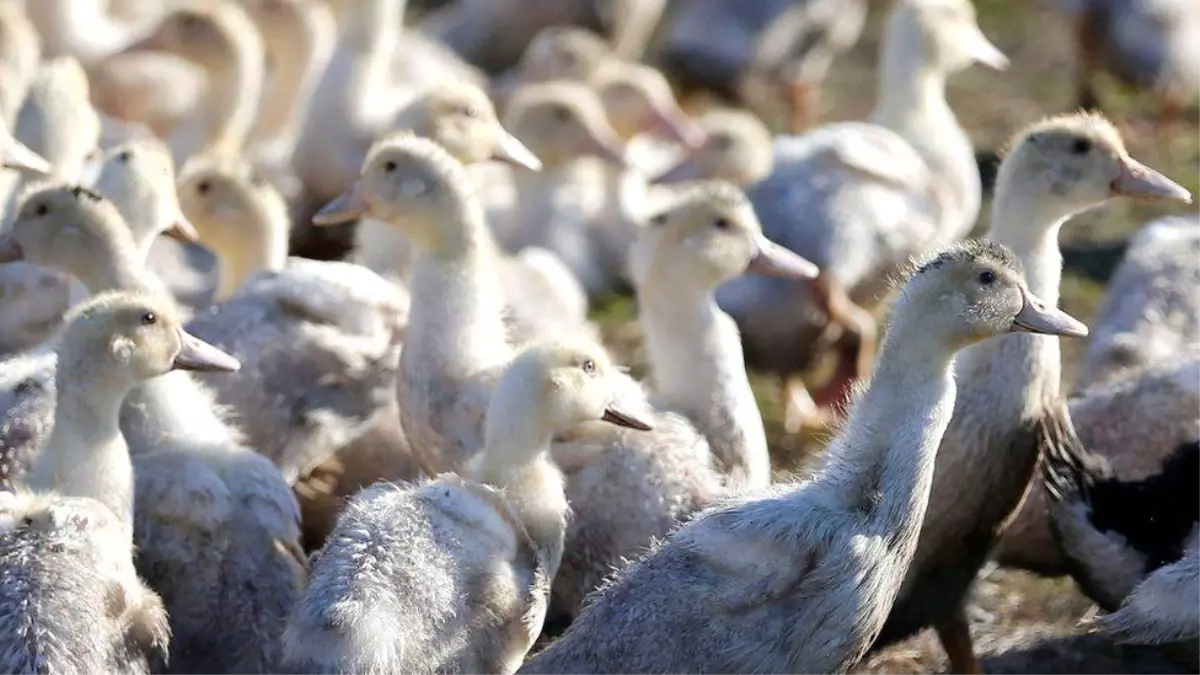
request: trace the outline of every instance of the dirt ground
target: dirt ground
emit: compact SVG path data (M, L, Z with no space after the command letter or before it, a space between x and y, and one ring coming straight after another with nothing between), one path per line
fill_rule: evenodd
M1126 672L1186 672L1153 649L1123 649L1087 633L1086 622L1097 610L1067 579L1043 579L1020 571L991 569L978 582L969 612L976 648L988 673L1043 672L1119 673ZM954 78L950 84L950 102L980 151L1001 149L1017 129L1044 116L1071 110L1075 99L1074 62L1069 26L1051 9L1050 0L975 0L983 30L1013 61L1008 71L999 73L977 67ZM1123 203L1075 218L1062 232L1063 247L1083 252L1069 258L1062 293L1062 308L1086 321L1092 316L1104 293L1104 283L1117 257L1086 253L1124 239L1152 217L1181 209ZM1124 130L1131 154L1189 188L1195 194L1200 186L1200 136L1194 107L1186 123L1165 136L1152 131L1157 108L1153 99L1105 86L1100 93L1110 116ZM855 50L835 63L825 94L827 121L861 119L870 114L875 90L861 83L874 81L881 3L874 3L869 27ZM931 630L874 655L858 667L860 673L943 673L949 665ZM784 476L820 448L819 440L791 437L783 431L780 419L781 407L771 382L755 379L778 471ZM640 372L642 359L632 300L618 299L596 312L610 345ZM1084 343L1063 340L1064 374L1068 391ZM980 225L986 224L987 203Z

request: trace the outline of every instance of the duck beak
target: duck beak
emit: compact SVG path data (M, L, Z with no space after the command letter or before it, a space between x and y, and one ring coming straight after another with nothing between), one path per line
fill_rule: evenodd
M1009 65L1009 60L1004 53L995 46L981 31L978 26L974 26L965 38L971 55L976 61L999 71L1006 70Z
M685 113L675 105L653 105L649 112L648 128L661 133L665 136L679 143L689 150L695 150L703 145L706 135L703 129L689 119Z
M1087 326L1059 309L1051 307L1022 287L1023 307L1014 318L1009 332L1023 332L1070 337L1086 337L1089 333Z
M16 139L12 137L0 153L0 164L5 168L37 174L46 175L51 173L53 167L49 161Z
M601 419L606 422L619 426L644 431L652 430L652 426L630 414L622 411L615 406L611 405L605 409Z
M1193 201L1189 191L1158 172L1129 157L1121 159L1121 170L1119 176L1111 185L1111 193L1115 196L1124 196L1141 200L1163 200L1178 201L1189 204Z
M312 219L313 224L319 226L331 226L356 221L366 216L369 211L369 207L361 196L360 183L356 182L354 186L327 204L316 213Z
M500 128L498 142L493 155L493 159L535 172L541 171L543 167L542 162L516 137Z
M196 229L184 215L179 213L173 223L162 233L167 237L183 243L195 243L199 242L200 238Z
M789 250L759 235L755 243L756 249L746 272L789 279L801 280L816 278L820 272L819 268L811 262Z
M693 159L688 159L681 162L654 179L652 182L662 184L677 183L696 180L700 180L702 177L700 168L697 162Z
M208 343L188 333L181 328L179 330L182 347L174 359L173 370L195 371L202 372L237 372L240 368L240 363L235 357Z
M23 261L23 252L20 246L10 233L8 234L0 235L0 264Z

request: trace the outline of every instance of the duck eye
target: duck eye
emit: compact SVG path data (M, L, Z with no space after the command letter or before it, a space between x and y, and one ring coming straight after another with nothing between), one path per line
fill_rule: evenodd
M469 106L464 111L465 115L469 117L476 117L479 112L477 108L473 106Z
M556 121L565 122L570 119L570 114L567 108L561 106L557 106L552 109L552 115Z
M157 317L155 313L149 311L144 313L141 317L141 321L143 325L153 325L157 323Z
M715 220L713 224L717 229L722 230L727 230L731 228L731 224L729 220L724 217L720 217Z
M114 157L118 162L123 164L128 162L131 156L129 151L123 151Z
M388 173L394 172L398 167L396 162L388 160L384 165L384 171Z
M650 217L649 222L653 225L660 226L666 224L668 218L666 213L661 213Z
M198 183L196 188L198 193L201 195L207 195L211 190L211 183L206 180Z
M595 373L596 367L595 361L591 359L587 359L582 363L582 368L584 372L590 375Z
M1090 140L1080 138L1073 141L1070 149L1072 154L1079 155L1087 154L1092 148L1092 143Z
M985 285L989 285L995 282L997 278L996 274L991 270L985 270L979 274L978 279L981 284Z
M43 216L48 214L49 210L48 206L43 203L36 205L35 211L35 215L39 216Z

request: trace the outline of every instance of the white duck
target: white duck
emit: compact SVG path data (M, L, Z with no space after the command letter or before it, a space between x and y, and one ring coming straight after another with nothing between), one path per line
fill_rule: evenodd
M4 493L0 499L0 518L4 519L0 565L7 580L0 604L11 619L26 629L5 632L2 663L6 672L67 671L157 672L165 666L170 630L162 600L139 579L133 566L133 516L134 474L128 447L118 425L122 400L138 383L176 369L221 368L236 360L185 333L168 299L112 293L90 301L70 314L56 344L59 382L54 427L22 487L30 492Z
M971 143L944 97L947 77L978 61L1002 68L1008 61L981 33L969 0L902 0L894 5L882 35L879 62L879 100L868 124L855 122L826 125L802 136L777 139L774 172L749 191L767 236L820 265L823 275L810 284L750 277L735 281L717 294L723 308L739 322L751 366L778 374L786 391L789 429L826 424L854 380L869 370L878 331L870 311L881 299L889 275L911 255L931 245L964 237L974 224L980 206L981 186ZM834 376L811 397L799 376L831 342L837 349L838 363Z
M896 300L877 372L827 450L825 464L811 479L728 500L691 520L646 557L628 567L596 594L565 635L527 663L522 672L841 672L862 656L883 624L916 546L939 443L951 417L955 398L954 357L958 350L987 338L1017 330L1076 335L1087 333L1081 323L1039 301L1027 288L1012 253L997 244L973 243L944 250L919 268Z
M38 32L26 13L22 4L6 3L0 6L0 84L4 84L0 96L0 115L7 126L11 126L31 84L41 59L41 42Z
M196 228L202 243L214 251L219 262L218 305L197 316L188 327L206 339L240 355L249 377L208 380L225 404L239 411L251 443L278 465L289 484L356 438L377 411L394 405L395 375L408 308L404 290L359 265L286 257L290 221L280 194L245 161L227 159L194 163L185 170L178 185L182 207Z
M760 119L747 111L732 109L716 109L706 113L697 122L705 141L668 170L657 177L655 182L668 183L692 180L715 179L728 181L740 187L750 186L769 176L774 166L774 161L771 133Z
M514 359L499 380L488 408L483 449L461 475L445 474L420 484L378 484L355 497L318 558L308 590L293 612L285 638L284 669L347 672L514 672L540 633L550 591L561 557L569 512L562 475L550 457L551 439L585 422L604 422L646 431L649 426L623 411L617 372L600 348L549 344L531 348ZM378 550L383 556L369 563L363 554Z
M142 382L122 408L122 429L133 451L138 497L133 521L140 573L162 596L172 618L172 667L205 671L237 668L260 669L271 663L284 616L299 588L304 558L298 547L299 528L296 502L273 464L239 443L240 434L221 418L211 393L182 372ZM145 272L130 232L113 203L84 188L52 186L29 195L0 249L19 252L26 259L72 273L91 291L156 289L161 284ZM17 409L6 411L5 420L13 426L5 440L6 451L15 451L12 433L45 428L27 418L45 410L28 403L53 391L53 361L30 378L13 383ZM28 432L16 448L20 453L6 458L12 476L22 468L11 462L33 456L44 439ZM251 510L236 505L253 502Z
M952 420L938 453L929 506L916 554L878 645L882 646L931 625L936 628L956 672L979 672L962 606L980 567L1028 488L1041 452L1064 425L1065 402L1060 390L1060 360L1058 340L1034 336L1008 336L964 351L955 362L962 384ZM1118 132L1105 119L1087 114L1047 119L1020 132L1000 167L988 237L1012 248L1025 268L1031 291L1053 306L1058 302L1062 263L1057 238L1061 226L1074 215L1120 196L1147 199L1191 199L1186 190L1128 156Z

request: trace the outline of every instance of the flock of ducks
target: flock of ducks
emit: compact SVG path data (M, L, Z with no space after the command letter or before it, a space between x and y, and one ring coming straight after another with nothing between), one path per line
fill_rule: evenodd
M976 62L1003 70L1008 58L983 35L968 0L894 0L881 36L878 104L868 120L815 126L820 80L862 30L868 3L694 0L664 19L664 1L457 1L430 13L421 31L404 27L402 0L214 0L207 2L0 1L0 411L0 668L7 672L845 672L870 652L932 626L957 672L980 672L964 610L973 582L988 560L1074 579L1104 611L1094 629L1119 643L1163 646L1195 667L1200 636L1200 536L1196 504L1200 391L1200 216L1154 220L1134 237L1092 328L1075 392L1062 391L1059 337L1088 337L1089 328L1057 308L1063 274L1058 232L1073 216L1119 198L1192 202L1188 191L1131 157L1117 129L1097 112L1048 118L1019 130L999 167L988 231L970 240L983 198L971 142L946 100L946 80ZM1116 16L1165 17L1171 2L1080 3L1080 42L1089 79L1104 48L1143 48L1118 64L1164 92L1169 108L1186 99L1176 55L1200 43L1175 28L1151 49ZM747 367L777 376L791 429L836 428L817 468L802 478L777 481ZM587 312L598 300L633 291L649 373L643 381L613 362ZM686 114L661 71L638 61L662 18L661 64L678 84L717 90L752 107ZM832 375L811 392L805 381L823 355L833 355ZM762 118L784 120L793 134L774 137ZM609 40L576 25L603 26Z

